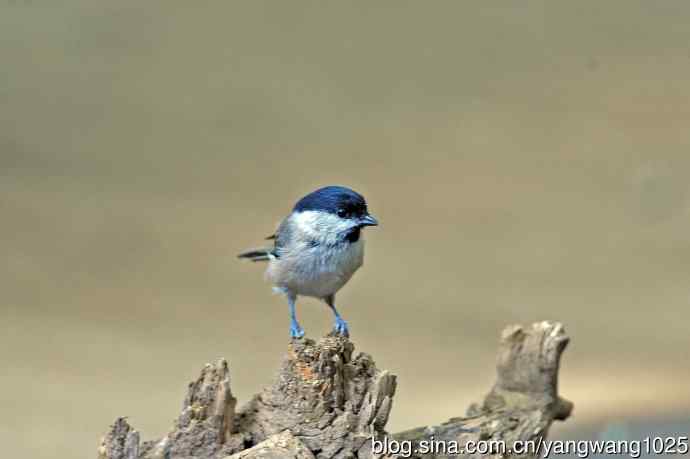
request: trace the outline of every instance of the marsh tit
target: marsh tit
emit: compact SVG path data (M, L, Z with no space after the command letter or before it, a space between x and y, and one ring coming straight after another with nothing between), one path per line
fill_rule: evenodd
M363 264L364 246L362 231L363 227L379 225L377 220L368 213L367 205L362 195L348 188L339 186L326 186L305 196L297 202L291 212L280 224L275 234L266 239L274 239L274 247L251 250L238 256L253 261L268 261L266 276L274 285L275 290L286 295L288 303L291 323L289 332L293 338L302 338L304 331L296 320L295 303L299 295L313 297L323 300L331 309L335 317L334 332L349 337L348 326L337 311L335 304L335 295L349 280L355 272Z

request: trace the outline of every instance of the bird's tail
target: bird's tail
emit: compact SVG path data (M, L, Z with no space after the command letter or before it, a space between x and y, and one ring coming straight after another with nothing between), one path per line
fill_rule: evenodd
M254 262L263 261L267 261L275 257L275 255L272 251L272 249L263 248L261 249L253 249L242 253L238 255L238 258L248 259Z

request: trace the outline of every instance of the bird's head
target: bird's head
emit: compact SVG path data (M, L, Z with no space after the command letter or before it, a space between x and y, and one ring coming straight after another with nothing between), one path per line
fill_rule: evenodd
M305 196L297 202L293 209L293 213L301 229L313 236L321 238L335 238L339 237L347 239L353 242L358 240L361 229L367 226L377 226L378 222L368 211L364 197L358 193L348 188L340 186L329 186L319 189Z

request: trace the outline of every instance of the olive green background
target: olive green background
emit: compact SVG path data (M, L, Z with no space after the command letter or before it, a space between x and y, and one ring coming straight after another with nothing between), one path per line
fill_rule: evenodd
M118 2L1 0L0 15L0 435L3 457L94 457L99 438L116 415L127 415L146 440L165 433L179 410L186 386L205 362L224 355L230 361L233 391L242 403L272 377L288 341L288 308L263 280L263 266L237 261L237 252L260 244L300 196L323 184L346 184L363 193L382 226L366 230L366 264L337 297L357 346L399 376L399 389L389 427L394 431L461 414L491 386L498 334L505 325L551 319L563 321L572 340L561 367L561 393L577 405L568 427L640 416L687 416L690 405L690 307L690 3L684 1L470 2ZM320 303L302 299L297 310L309 337L319 337L331 328L331 314Z

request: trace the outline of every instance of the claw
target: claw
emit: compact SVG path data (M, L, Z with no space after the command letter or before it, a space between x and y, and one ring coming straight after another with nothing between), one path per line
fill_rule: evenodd
M292 338L296 338L297 339L302 338L305 334L304 330L301 327L296 321L292 321L291 323L290 330L290 334Z
M349 337L349 331L347 323L341 318L340 317L336 317L336 319L334 327L334 331L337 333L346 337Z

